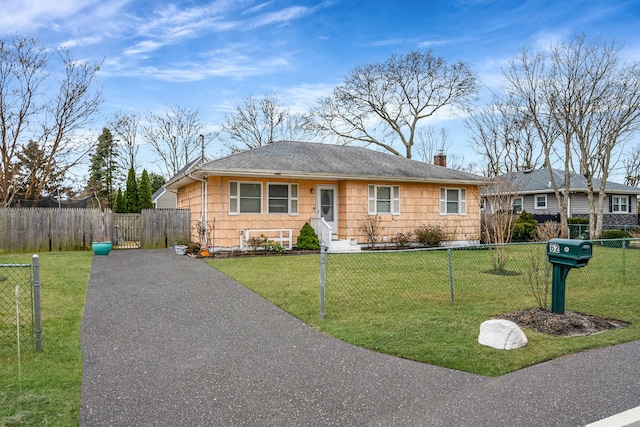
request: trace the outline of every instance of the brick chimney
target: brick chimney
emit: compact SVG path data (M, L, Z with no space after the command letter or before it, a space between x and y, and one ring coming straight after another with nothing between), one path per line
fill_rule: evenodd
M446 154L442 151L438 152L434 157L434 165L445 167L446 167Z

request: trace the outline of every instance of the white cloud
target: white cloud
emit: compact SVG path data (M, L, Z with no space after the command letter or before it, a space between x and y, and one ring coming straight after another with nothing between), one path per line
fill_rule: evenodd
M445 45L451 43L451 41L449 40L426 40L428 41L423 41L418 43L418 46L423 48L427 47L426 48L434 46L438 46Z
M127 55L138 55L157 50L162 47L162 43L154 41L149 40L145 40L129 48L125 49L124 54Z
M538 51L549 51L551 47L561 44L565 40L571 35L571 31L565 28L566 29L558 29L552 32L550 31L544 31L540 32L534 36L534 49Z
M201 61L188 61L168 63L164 65L136 66L135 64L124 64L114 60L108 64L113 71L120 69L119 73L131 77L140 77L169 82L190 82L202 80L211 77L226 77L236 79L241 79L247 77L268 74L289 66L289 59L282 55L275 55L262 58L253 57L245 53L246 49L237 45L232 48L213 51L201 57Z
M73 15L82 9L98 1L89 2L82 0L68 0L50 1L28 0L4 0L0 11L0 27L5 33L12 32L30 32L42 27L50 26L52 21L62 18L67 18Z
M104 39L99 36L92 36L90 37L83 37L71 39L61 43L59 47L70 49L74 47L94 45L99 43Z
M276 12L268 13L251 22L251 28L257 28L262 26L287 22L298 19L309 14L312 11L308 8L300 6L294 6Z
M160 49L162 46L178 44L186 40L198 38L210 33L217 33L235 30L244 32L261 27L286 23L298 19L311 13L313 9L300 6L289 7L272 12L263 12L272 2L260 4L248 9L243 9L253 2L247 1L239 1L219 0L204 6L181 9L172 4L156 11L152 18L139 25L136 30L137 35L148 40L140 42L135 46L127 50L128 53L143 52ZM244 16L257 15L241 19L233 17L237 12Z
M392 46L396 45L405 44L410 41L406 39L401 39L397 38L399 39L394 39L376 40L366 43L363 45L374 47L379 47Z
M273 4L274 2L273 0L272 1L268 1L263 3L261 3L246 10L241 13L245 14L250 14L255 13Z
M316 103L319 99L328 96L334 88L336 86L326 83L320 83L316 84L304 84L287 88L281 91L281 99L284 105L290 108L292 113L304 113L309 111Z

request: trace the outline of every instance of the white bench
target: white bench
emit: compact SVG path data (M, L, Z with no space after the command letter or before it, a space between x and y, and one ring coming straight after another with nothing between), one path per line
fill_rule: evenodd
M252 238L259 238L263 236L270 240L278 243L289 250L292 250L292 229L245 229L241 230L240 239L240 249L242 250L249 247L248 241Z

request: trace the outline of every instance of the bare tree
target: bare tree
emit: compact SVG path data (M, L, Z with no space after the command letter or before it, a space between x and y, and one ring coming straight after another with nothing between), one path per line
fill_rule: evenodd
M551 53L552 60L560 69L564 78L563 85L567 85L576 98L574 102L562 106L566 114L565 119L575 131L575 142L574 149L579 158L580 173L586 177L590 210L589 217L590 236L597 238L601 237L606 201L606 181L627 138L634 133L640 125L640 63L622 64L618 58L619 49L614 42L608 43L596 41L589 43L584 35L573 38L567 45L554 46ZM593 178L600 178L599 188L594 188ZM595 189L599 193L595 201Z
M283 140L294 141L311 141L315 139L317 135L317 131L311 126L308 114L292 113L290 112L285 118L284 125L281 130L281 135Z
M514 104L514 100L505 100L494 95L493 102L475 111L466 121L466 126L471 132L471 140L477 153L483 156L487 163L485 174L489 177L499 176L505 173L536 168L541 162L542 153L534 134L534 130L519 107Z
M140 147L137 141L139 124L140 124L140 115L137 113L125 113L119 110L113 116L108 127L114 135L119 151L119 158L127 160L122 166L124 171L132 168L137 169L136 159Z
M464 62L449 64L442 58L433 56L431 51L414 51L402 56L392 55L386 62L360 66L352 70L345 79L344 83L336 87L330 96L320 100L319 104L312 111L313 125L320 131L336 136L343 141L377 145L394 154L411 158L418 124L425 119L432 116L437 112L452 107L462 107L475 98L477 91L477 77ZM400 143L404 148L404 153L399 152L394 144Z
M218 137L230 152L237 152L262 146L280 140L305 140L313 135L313 130L309 128L303 115L291 113L289 109L281 104L277 92L263 95L260 99L250 96L246 97L241 105L237 106L233 113L227 114Z
M572 159L571 154L571 144L574 137L573 129L567 123L562 121L562 113L559 109L558 98L561 94L572 95L563 90L558 76L559 70L547 70L547 57L541 53L533 54L525 48L503 71L507 82L505 89L506 94L509 99L517 100L515 104L527 122L535 129L536 135L544 154L544 165L549 171L549 181L555 193L560 213L561 235L567 238L568 234L567 212L570 193L559 190L563 188L570 188L570 180ZM552 154L556 155L564 162L564 183L558 183L551 167Z
M483 189L484 199L484 211L482 214L482 228L483 240L487 243L497 245L491 253L494 271L503 271L509 259L509 254L503 244L511 242L514 223L518 215L514 210L514 203L515 199L521 196L521 187L515 184L511 172L500 176L493 177L492 182Z
M432 163L435 155L440 152L445 150L447 141L446 140L446 132L443 127L441 130L439 139L433 127L427 127L416 130L415 152L420 160L426 163Z
M447 139L446 130L443 128L440 129L440 138L437 137L433 127L427 127L416 130L416 140L414 147L419 159L426 163L434 163L434 155L441 154L446 155L447 167L451 169L462 170L465 168L464 161L464 157L449 152L450 145Z
M92 149L92 145L76 144L76 132L91 121L101 102L100 93L90 91L98 66L73 60L66 49L50 51L41 46L35 38L17 37L10 42L0 39L0 206L9 206L16 193L16 189L22 187L26 193L38 199L48 185L53 174L59 179ZM17 172L18 153L26 149L31 143L30 152L38 151L40 159L37 163L38 169L27 174L28 182L16 182L22 175ZM55 75L61 75L60 80L56 80Z
M627 138L636 131L640 122L640 65L636 63L629 65L621 64L618 58L619 50L614 43L588 42L585 35L575 37L568 43L551 46L549 54L539 53L531 56L526 50L505 70L510 94L521 100L521 111L535 128L545 154L545 161L550 173L549 177L560 207L562 236L569 235L566 220L569 194L560 188L571 188L570 175L577 163L580 173L586 177L589 202L590 234L595 239L601 235L606 195L606 181ZM562 186L557 184L551 169L552 157L564 160L564 182ZM599 178L601 183L596 202L593 178Z
M199 111L195 109L188 109L176 106L171 106L163 113L156 114L151 112L147 116L147 123L142 130L143 136L158 157L157 163L165 172L167 177L173 176L188 163L201 155L205 139L205 126L199 117Z
M625 184L628 185L637 187L640 186L640 145L636 145L632 150L630 154L626 157L624 161L625 173Z

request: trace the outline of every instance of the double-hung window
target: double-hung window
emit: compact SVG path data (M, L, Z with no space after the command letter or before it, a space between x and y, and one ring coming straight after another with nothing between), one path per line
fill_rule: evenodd
M440 215L446 215L457 214L462 215L466 215L466 189L450 188L444 188L440 188Z
M298 215L298 184L288 184L270 183L268 186L268 213L283 213L291 215Z
M614 213L618 213L623 212L623 213L630 212L630 206L628 202L629 200L628 196L614 196L616 195L610 197L610 212Z
M400 205L399 186L368 185L368 211L369 215L386 214L399 215L400 211Z
M514 199L513 204L513 213L518 214L519 214L522 212L523 208L523 199L522 197L518 197Z
M535 195L535 209L547 209L547 197L546 193L541 195Z
M258 182L246 182L230 181L229 186L229 215L235 215L249 213L258 214L262 213L262 184Z

